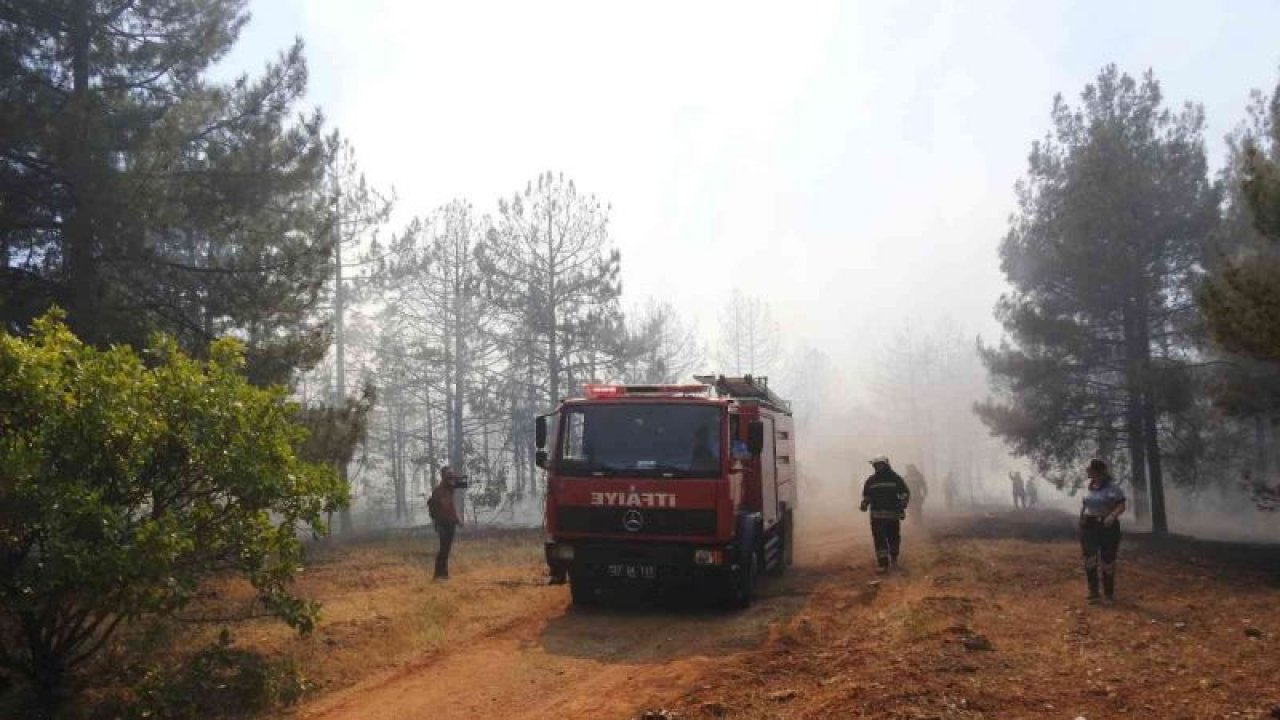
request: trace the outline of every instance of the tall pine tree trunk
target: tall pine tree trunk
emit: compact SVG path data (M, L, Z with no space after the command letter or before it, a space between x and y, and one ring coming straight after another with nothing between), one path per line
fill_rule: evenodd
M392 403L389 408L389 432L391 440L391 464L395 520L398 522L403 520L407 514L405 506L403 469L404 465L403 450L403 440L401 430L401 411L398 403Z
M1159 439L1159 431L1152 360L1150 318L1147 288L1148 277L1142 276L1137 283L1138 292L1135 304L1137 340L1135 350L1138 354L1140 372L1139 385L1142 396L1141 400L1143 435L1142 440L1147 463L1148 497L1152 531L1156 535L1166 534L1168 529L1163 490L1163 470Z
M339 407L347 402L345 369L345 290L343 274L342 239L340 232L341 222L340 218L334 223L335 295L334 331L335 335L335 395L334 406ZM345 534L352 532L353 526L350 505L340 509L340 522L341 532ZM339 476L350 493L348 462L340 463Z
M1141 347L1143 334L1138 330L1139 318L1135 302L1129 300L1124 306L1124 342L1126 353L1125 380L1126 390L1126 428L1134 493L1133 504L1135 517L1139 520L1146 519L1148 512L1148 501L1146 443L1143 409L1143 352Z
M397 424L399 469L396 501L398 508L398 516L406 523L410 518L408 487L411 461L407 422L408 412L406 406L402 405L397 408Z
M68 36L70 42L73 86L62 139L69 177L72 206L65 227L66 256L64 262L69 324L80 338L91 343L96 342L104 330L99 323L99 277L95 259L98 229L94 215L97 208L94 180L94 157L91 127L90 66L91 34L89 0L74 0Z
M465 466L464 449L464 424L465 394L463 353L465 345L462 335L461 318L455 331L453 360L450 411L450 428L449 463L457 471L462 472Z
M427 467L426 492L430 493L435 487L439 478L438 449L434 425L431 398L430 384L424 382L423 397L424 397L423 406L425 417L427 454L428 460Z
M548 204L546 233L547 251L547 278L545 303L548 340L548 350L547 367L549 378L549 392L548 405L553 406L559 401L561 392L560 377L562 370L560 359L560 348L558 340L557 275L553 219L555 205L554 201Z
M1148 399L1143 404L1146 458L1149 470L1149 489L1152 532L1158 536L1168 533L1168 528L1163 489L1162 461L1158 435L1157 415L1154 402Z
M452 338L453 352L450 428L449 462L455 473L465 473L464 440L463 436L465 401L466 344L464 335L467 312L466 290L456 278L456 273L460 271L455 267ZM466 491L456 492L459 517L464 517L466 512Z

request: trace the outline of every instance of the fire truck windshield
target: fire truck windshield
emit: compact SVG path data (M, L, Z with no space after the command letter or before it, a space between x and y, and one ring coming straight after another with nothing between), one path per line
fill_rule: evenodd
M566 473L595 473L684 477L718 477L721 471L722 415L720 408L706 405L637 403L633 404L584 405L565 408L561 420L563 429L559 457L559 469Z

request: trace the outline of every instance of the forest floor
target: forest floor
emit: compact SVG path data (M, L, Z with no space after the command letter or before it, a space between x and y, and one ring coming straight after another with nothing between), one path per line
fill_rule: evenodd
M310 637L300 638L269 620L251 621L235 627L236 645L294 659L313 686L292 716L312 720L400 718L1080 718L1280 718L1280 547L1214 544L1175 537L1158 542L1145 535L1127 534L1121 548L1118 600L1112 605L1087 605L1071 518L1058 513L1029 511L962 516L935 521L926 529L905 527L904 570L882 578L874 573L862 515L809 523L798 544L798 563L784 578L766 580L753 607L737 613L662 603L634 603L585 609L570 606L567 588L546 586L537 532L465 538L455 548L455 577L445 584L430 581L434 537L409 538L328 548L305 572L298 590L324 602L324 619Z

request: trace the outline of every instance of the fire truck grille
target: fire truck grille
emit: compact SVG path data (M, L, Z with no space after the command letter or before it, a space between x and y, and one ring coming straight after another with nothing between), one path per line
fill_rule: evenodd
M566 532L625 534L641 536L648 535L680 536L713 535L716 529L716 512L708 509L692 510L614 507L560 507L558 513L560 529Z

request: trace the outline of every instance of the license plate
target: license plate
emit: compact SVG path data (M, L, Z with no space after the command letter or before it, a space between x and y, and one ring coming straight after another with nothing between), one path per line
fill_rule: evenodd
M618 564L612 564L607 567L609 577L632 579L651 580L656 579L656 567L652 565Z

